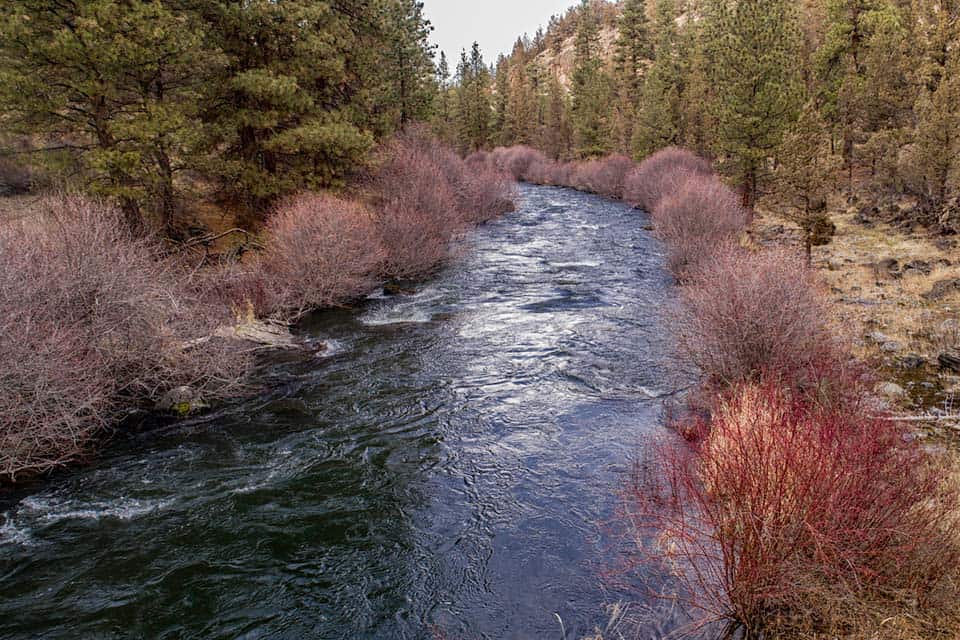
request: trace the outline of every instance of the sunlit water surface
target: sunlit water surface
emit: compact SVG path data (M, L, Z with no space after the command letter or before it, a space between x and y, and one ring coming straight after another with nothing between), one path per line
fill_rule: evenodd
M642 591L613 589L605 578L612 562L610 524L620 489L643 437L660 429L663 400L675 389L670 342L662 311L672 291L660 247L644 229L646 216L617 203L567 190L524 186L520 210L473 233L457 263L410 296L374 297L357 310L317 314L301 330L332 343L324 356L273 356L260 374L273 390L199 421L120 436L96 463L0 499L0 638L579 638L608 622L607 604L633 600L644 610ZM654 616L643 637L654 637L676 622L668 616Z

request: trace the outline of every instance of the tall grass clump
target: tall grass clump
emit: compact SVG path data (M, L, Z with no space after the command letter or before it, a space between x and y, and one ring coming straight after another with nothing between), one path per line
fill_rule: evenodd
M226 317L218 310L204 305L193 292L186 268L162 255L159 242L131 235L120 211L95 201L73 196L47 198L37 216L0 225L0 360L5 364L0 371L0 479L14 480L73 462L87 454L97 434L121 419L130 408L151 408L169 390L187 385L207 401L236 392L249 362L236 346L212 336Z
M712 167L708 161L687 150L674 147L670 147L659 151L646 158L626 176L623 196L625 201L636 207L652 212L657 206L661 198L677 190L681 183L691 176L712 176Z
M694 279L680 290L681 308L677 331L681 352L702 371L707 388L719 389L757 380L763 372L776 372L786 383L813 384L808 378L811 373L842 365L847 359L842 340L834 336L830 323L831 309L818 288L814 275L799 253L786 249L752 252L729 245L711 253Z
M734 243L749 221L748 212L742 207L736 194L714 175L686 174L686 178L678 183L672 191L665 193L651 212L656 233L668 247L668 267L678 280L683 281L697 271L700 262L709 257L716 247Z
M867 415L856 403L827 409L787 390L775 379L734 387L726 394L701 438L691 446L659 443L639 472L628 502L642 557L662 565L680 580L681 596L707 620L724 620L745 632L744 637L842 637L953 638L960 627L955 597L960 570L960 489L944 460L909 441L893 421Z

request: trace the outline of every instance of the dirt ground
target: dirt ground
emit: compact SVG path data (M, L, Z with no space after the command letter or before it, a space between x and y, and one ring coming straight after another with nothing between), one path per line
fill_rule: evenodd
M960 239L919 230L905 231L881 222L861 219L855 206L848 206L838 198L830 203L831 218L838 229L831 243L813 250L813 264L822 278L827 294L835 305L838 329L850 336L857 354L875 367L880 379L876 390L896 411L909 415L930 418L927 427L960 437L960 422L944 418L960 413L960 372L941 365L940 355L960 347ZM800 244L800 230L771 209L761 207L750 231L751 241L761 245L783 243Z

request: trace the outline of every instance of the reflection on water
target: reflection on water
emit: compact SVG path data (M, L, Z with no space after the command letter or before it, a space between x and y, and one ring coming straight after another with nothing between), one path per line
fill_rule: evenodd
M322 358L279 356L262 371L274 391L191 424L125 436L96 464L15 495L0 506L0 637L197 638L553 638L582 636L607 622L603 606L625 595L602 590L599 575L610 553L606 529L619 483L642 436L658 428L662 396L670 392L669 343L658 314L670 290L659 246L643 230L643 215L619 204L561 189L524 186L521 210L474 234L460 261L414 295L372 298L361 309L317 314L302 329L335 345ZM658 636L674 617L653 613L649 633Z

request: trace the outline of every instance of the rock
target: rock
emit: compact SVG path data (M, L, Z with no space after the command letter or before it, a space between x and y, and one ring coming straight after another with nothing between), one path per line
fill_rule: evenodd
M870 333L866 335L866 339L877 344L882 344L892 342L892 338L881 332L877 331Z
M895 279L899 279L902 275L900 268L899 261L893 258L887 258L880 261L873 266L878 275L882 277L885 276Z
M922 294L921 297L929 301L935 301L940 300L955 292L960 292L960 278L948 278L935 283L929 292Z
M954 239L945 237L934 240L934 244L939 250L944 251L952 251L956 246L956 242Z
M948 350L939 356L938 361L942 368L956 373L960 373L960 351L952 350Z
M931 273L933 268L929 262L922 260L913 260L903 265L902 271L904 275L910 274L914 275L918 274L927 275Z
M416 291L404 287L400 284L395 282L391 282L384 285L383 290L384 295L390 296L411 295Z
M907 392L904 388L897 384L892 382L886 382L877 385L875 391L880 395L887 398L894 399L903 398L907 396Z
M921 356L914 354L910 354L905 356L904 356L897 359L897 365L903 369L913 370L922 368L927 364L927 360Z
M196 390L188 386L181 386L168 391L160 398L156 404L157 410L175 413L179 416L186 416L209 407Z
M939 331L942 336L948 336L956 334L960 336L960 321L954 318L950 318L943 321L939 326Z
M940 232L944 234L960 234L960 198L951 198L944 206L939 216L937 221Z
M895 341L892 341L884 343L880 346L881 351L888 353L896 353L902 351L904 347L902 344Z
M879 208L875 206L867 206L860 208L854 219L855 222L868 228L874 226L876 220L880 214Z

